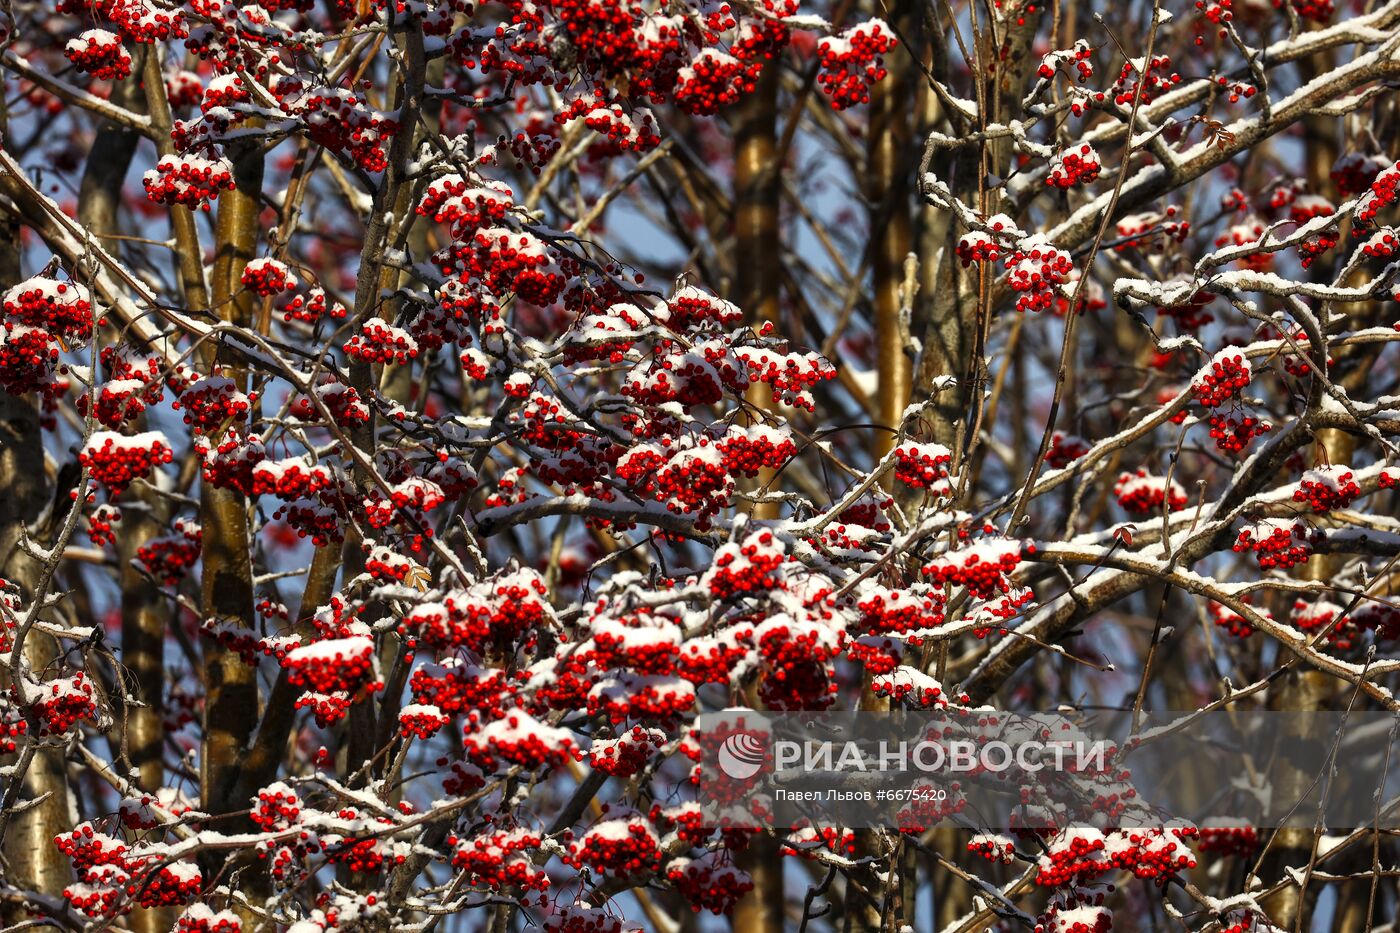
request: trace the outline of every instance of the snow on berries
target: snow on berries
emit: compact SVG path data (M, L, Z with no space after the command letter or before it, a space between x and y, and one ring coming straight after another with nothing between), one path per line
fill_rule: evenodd
M894 48L896 41L886 24L879 20L871 20L848 29L837 36L822 39L818 44L819 68L817 75L818 86L827 94L834 109L843 110L855 105L869 103L869 87L883 79L886 75L882 57Z
M1400 161L1378 172L1366 191L1357 200L1353 210L1353 218L1358 227L1368 227L1373 223L1382 210L1395 204L1400 198Z
M197 380L181 393L173 408L185 410L184 422L200 432L213 432L231 421L241 423L248 415L256 399L256 393L245 394L233 379L223 375L213 374Z
M464 749L469 760L488 774L514 764L531 771L546 766L560 766L572 757L575 742L568 730L546 725L523 710L512 710L501 718L468 730L464 739Z
M952 454L944 445L930 443L926 444L910 441L906 441L895 448L895 475L897 480L912 488L927 490L936 495L949 495L952 487L948 481Z
M1262 570L1287 570L1308 560L1312 553L1314 533L1301 519L1278 517L1265 517L1248 523L1240 531L1232 548L1237 553L1247 551L1253 551Z
M35 276L6 290L2 299L6 329L13 331L21 327L73 344L82 344L91 337L94 318L90 296L86 287L74 282L57 280L44 276Z
M1052 435L1050 446L1047 450L1045 459L1048 466L1055 469L1061 469L1088 453L1090 446L1086 440L1078 436L1061 431L1055 431Z
M1215 355L1207 366L1197 373L1191 384L1197 401L1205 407L1215 408L1236 397L1248 386L1252 377L1252 368L1248 359L1238 347L1228 347Z
M716 552L710 568L701 579L701 584L717 597L731 598L748 593L762 594L781 588L783 584L782 566L788 560L783 543L768 530L749 532L740 542L729 542Z
M279 260L268 257L261 257L251 261L245 266L240 279L242 285L262 297L271 297L295 288L298 283L288 266Z
M652 874L659 870L662 856L660 841L649 821L640 816L609 819L597 824L572 845L565 861L577 867L586 867L591 871L602 876L618 878L633 878Z
M360 332L345 343L345 353L365 363L394 363L405 364L419 356L419 344L408 332L373 318L361 325Z
M693 911L707 910L719 917L730 915L739 901L754 888L750 874L730 864L725 863L719 853L708 852L698 858L683 857L671 860L666 867L666 877L690 904Z
M1165 505L1167 511L1176 511L1186 506L1188 500L1185 490L1173 479L1153 475L1145 467L1133 472L1123 472L1114 487L1114 492L1121 507L1132 515L1146 516L1160 513Z
M1073 267L1070 255L1054 246L1040 233L1023 239L1006 259L1008 282L1017 295L1016 308L1022 312L1032 311L1039 312L1051 309L1061 287L1068 279Z
M587 754L587 760L593 769L614 776L626 777L638 773L657 753L666 741L666 734L660 730L645 728L639 725L622 733L618 738L606 739L594 739Z
M1059 73L1069 74L1070 66L1074 69L1073 78L1081 85L1094 75L1094 68L1091 60L1093 49L1087 39L1079 39L1072 49L1051 51L1043 56L1037 72L1040 79L1049 80Z
M1322 514L1335 509L1346 509L1361 492L1350 468L1342 465L1330 465L1310 469L1304 473L1293 493L1293 501L1307 503L1315 514Z
M198 522L185 518L177 518L173 524L172 534L152 538L137 549L137 566L146 572L162 586L175 586L189 573L201 555L203 531Z
M1005 249L998 235L1007 238L1022 235L1012 220L1004 214L996 214L986 220L987 230L976 229L968 231L959 240L956 250L959 259L964 267L977 263L998 261Z
M113 496L119 495L135 480L148 478L160 465L172 462L173 452L168 439L161 431L151 431L129 436L110 431L92 433L79 454L78 460L94 479L103 484Z
M161 158L155 168L144 173L143 182L148 199L157 203L183 206L193 210L209 211L211 203L218 198L221 192L234 189L232 162L226 158L211 159L196 155L169 155Z
M62 677L29 686L32 705L41 723L40 735L60 735L69 731L80 720L93 718L97 712L93 688L83 672L79 671L69 677Z
M354 634L346 637L321 640L295 648L282 659L281 664L288 672L288 683L312 692L327 694L343 693L353 697L364 690L378 690L382 685L378 679L377 660L373 638L366 634Z
M540 834L526 829L498 830L470 838L449 837L448 842L453 848L452 865L470 878L471 882L491 889L516 888L523 890L546 890L550 884L549 877L536 865L531 856L542 847L544 837Z
M400 734L405 737L416 736L421 739L431 738L452 720L437 707L423 704L408 704L399 711Z
M1056 154L1051 162L1046 184L1052 187L1063 189L1090 183L1097 179L1102 167L1097 153L1088 142L1067 147Z
M115 81L123 79L131 74L132 59L116 34L102 29L89 29L67 42L64 48L64 55L81 72L86 73L99 80Z
M176 920L173 933L241 933L241 921L237 914L230 910L215 911L206 904L201 902L192 903Z
M1009 578L1025 558L1035 552L1035 545L1025 541L993 537L988 537L947 553L923 567L923 575L945 585L963 586L979 599L989 599L996 593L1008 593L1011 587Z

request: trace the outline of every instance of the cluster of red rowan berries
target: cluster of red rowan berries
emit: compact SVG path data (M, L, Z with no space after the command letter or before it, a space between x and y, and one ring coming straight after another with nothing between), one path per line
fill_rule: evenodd
M1035 546L1022 541L989 537L944 555L922 568L922 574L939 583L951 586L963 586L979 599L988 599L997 593L1007 593L1010 588L1009 575L1013 573L1028 554L1034 554Z
M1230 347L1217 354L1211 361L1207 368L1198 373L1192 384L1196 399L1202 405L1209 408L1216 408L1240 394L1250 383L1252 376L1252 368L1248 359L1238 348Z
M1315 535L1302 520L1287 518L1263 518L1246 525L1240 532L1232 548L1235 552L1254 551L1261 569L1287 570L1307 560L1312 554L1312 543Z
M817 75L818 86L829 96L833 109L843 110L855 105L869 103L869 88L883 79L887 73L883 63L883 56L891 51L897 43L885 24L877 20L872 20L846 30L838 36L823 39L818 43L819 67Z
M69 41L64 47L64 55L78 70L100 80L118 81L125 78L131 74L132 58L123 46L120 37L109 31L101 29L89 29Z
M1054 77L1061 69L1072 65L1076 72L1074 76L1081 85L1094 75L1092 60L1093 49L1087 40L1079 39L1072 49L1054 51L1043 55L1038 70L1039 77L1048 80Z
M1361 492L1350 469L1344 466L1333 465L1310 469L1303 474L1293 495L1293 501L1307 503L1315 514L1322 514L1329 511L1348 507Z
M208 211L221 192L234 189L233 164L226 158L209 159L196 155L168 155L161 158L154 169L147 171L142 178L148 199L154 202Z
M1185 490L1174 480L1153 475L1145 467L1133 472L1123 472L1115 485L1114 492L1121 507L1130 514L1143 516L1160 513L1165 505L1167 511L1176 511L1184 507L1188 500Z
M952 457L949 449L939 444L923 444L907 440L894 449L896 480L916 489L932 489L937 495L948 491L949 468Z
M1069 254L1052 245L1039 233L1023 240L1007 258L1008 283L1017 294L1016 310L1040 312L1052 308L1060 285L1064 285L1074 268Z
M107 431L93 433L78 454L79 462L94 479L106 486L113 496L121 494L134 480L148 478L159 465L173 462L173 451L164 433L153 431L129 436Z
M200 555L202 547L202 529L198 523L190 519L180 518L175 521L172 534L152 539L137 549L137 560L140 566L163 586L175 586L193 567Z
M693 911L707 910L718 916L726 916L732 913L736 904L753 889L753 882L748 873L722 861L716 853L708 853L700 858L694 859L683 858L674 860L667 866L667 878L690 904Z
M1050 169L1046 179L1046 184L1052 187L1067 189L1078 185L1091 183L1098 178L1102 167L1097 153L1089 143L1082 143L1075 146L1071 146L1057 153L1050 163Z

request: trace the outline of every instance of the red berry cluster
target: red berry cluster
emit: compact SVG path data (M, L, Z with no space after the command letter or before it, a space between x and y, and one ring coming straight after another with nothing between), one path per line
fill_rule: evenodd
M647 152L659 145L661 139L656 121L650 110L640 107L628 107L608 89L595 88L578 96L555 116L555 121L563 127L580 118L588 128L605 137L617 152Z
M729 542L716 552L710 569L701 580L717 598L732 598L749 594L761 595L784 588L782 566L788 559L783 545L769 530L748 533L741 542Z
M501 830L469 839L461 839L452 834L447 841L454 849L452 861L453 867L464 872L472 883L483 885L493 890L508 889L544 891L550 884L549 878L534 862L529 854L541 849L543 836L525 829Z
M1087 40L1080 38L1072 49L1052 51L1043 56L1038 71L1039 78L1050 80L1063 68L1074 67L1076 79L1081 85L1094 75L1094 68L1091 60L1093 49Z
M1331 169L1329 177L1344 198L1363 193L1370 187L1379 173L1393 165L1392 161L1378 154L1367 155L1359 152L1348 152L1340 157Z
M653 829L643 816L635 816L628 818L615 818L599 823L573 844L564 859L566 863L578 868L587 867L596 873L605 877L630 879L653 874L660 869L662 855L658 839Z
M614 739L594 739L587 756L590 765L593 769L612 776L627 777L640 772L666 742L666 734L659 730L635 726Z
M1229 347L1217 354L1208 365L1197 374L1192 384L1197 401L1205 407L1214 408L1239 395L1249 384L1252 377L1252 367L1247 357L1237 347Z
M114 505L101 504L88 517L88 537L93 545L100 548L114 543L115 533L113 526L121 521L122 515L121 510Z
M107 428L115 430L144 411L150 388L140 380L122 379L104 383L98 391L96 405L92 412L94 418ZM85 416L89 413L91 402L91 393L84 393L76 402L79 413ZM160 392L158 384L155 389Z
M184 422L200 432L213 432L230 422L239 422L246 418L257 398L257 392L245 394L233 379L219 374L215 374L199 379L184 391L172 407L185 410Z
M96 709L92 685L88 683L83 672L79 671L70 677L44 682L33 687L32 705L41 722L40 735L60 735L70 730L79 720L94 717Z
M1061 150L1052 160L1046 180L1047 185L1066 190L1077 185L1090 183L1097 179L1102 167L1097 153L1089 143L1084 143Z
M1114 100L1117 105L1131 107L1136 96L1144 106L1182 82L1181 75L1167 70L1171 68L1170 56L1160 55L1152 58L1147 64L1145 78L1138 75L1140 64L1135 62L1125 62L1113 88Z
M979 599L988 599L997 593L1008 593L1011 587L1009 577L1026 557L1035 553L1035 545L1020 541L996 538L986 538L944 555L922 568L922 574L944 585L963 586Z
M362 362L384 364L394 363L405 364L419 356L419 344L408 332L377 319L372 319L362 324L360 333L351 337L343 346L346 354Z
M1195 829L1162 828L1120 829L1103 833L1095 829L1075 828L1064 832L1050 843L1037 866L1036 883L1042 886L1059 888L1093 881L1107 874L1119 871L1131 871L1138 879L1152 879L1161 884L1181 871L1196 867L1196 860L1184 840L1195 836Z
M410 704L400 710L398 719L400 735L406 738L413 736L426 740L434 735L450 722L450 718L437 708L418 704Z
M1219 603L1212 603L1208 608L1216 626L1225 630L1232 636L1242 638L1250 636L1254 630L1252 625L1247 617ZM1247 595L1240 600L1248 604L1252 603L1252 599ZM1267 610L1260 610L1265 617L1271 617Z
M823 39L818 45L819 65L817 76L818 85L828 96L834 109L843 110L855 105L869 103L869 87L883 79L887 73L883 63L883 56L892 50L897 43L887 26L879 20L872 20L849 29L837 36Z
M939 444L923 444L907 440L895 449L895 475L897 480L915 489L930 489L941 495L951 491L947 482L952 456L947 448Z
M1213 853L1225 856L1236 855L1247 858L1253 855L1258 848L1259 840L1257 831L1251 826L1222 826L1204 825L1199 828L1199 841L1198 848L1203 852Z
M1058 287L1066 281L1073 270L1073 265L1069 254L1053 246L1040 233L1024 239L1007 258L1008 283L1018 294L1016 306L1018 311L1045 311L1053 306Z
M158 430L130 436L107 431L93 433L78 455L79 462L94 479L106 486L113 496L121 494L134 480L149 477L158 465L173 462L173 452L165 435Z
M1217 448L1223 453L1237 454L1244 450L1254 438L1262 435L1272 430L1272 424L1251 415L1245 415L1238 417L1213 414L1207 419L1210 427L1209 433Z
M1293 603L1292 624L1307 635L1324 632L1323 642L1337 651L1349 651L1356 647L1365 632L1343 607L1324 598L1311 602L1299 598Z
M742 346L735 348L735 353L749 368L749 381L766 383L772 387L775 401L814 412L814 401L809 390L812 386L835 377L835 369L828 361L814 353L783 353L764 347Z
M856 626L861 633L906 635L925 633L943 624L945 620L946 598L936 590L921 591L917 589L902 590L873 585L857 603L860 618ZM910 638L911 644L918 638Z
M154 538L137 549L138 564L159 583L166 586L176 586L192 568L200 557L202 545L202 530L199 524L191 520L181 518L174 522L174 534Z
M667 866L666 877L691 905L693 911L707 910L718 916L726 916L732 913L736 904L753 889L753 882L748 873L722 861L720 855L708 853L697 859L676 859Z
M270 257L260 257L249 262L245 267L240 278L241 284L262 297L271 297L295 288L298 283L286 264Z
M697 528L707 528L711 518L728 505L735 486L735 479L727 468L718 447L703 439L692 446L668 453L651 444L635 447L617 460L616 473L638 495L663 504L671 513L697 516Z
M1362 243L1360 249L1363 254L1369 257L1380 259L1392 259L1400 249L1400 239L1397 240L1395 228L1385 227L1378 230Z
M212 202L217 199L222 191L234 189L232 162L225 158L210 159L195 155L169 155L161 158L154 169L148 171L142 176L147 198L154 202L208 211Z
M1293 494L1293 501L1308 503L1314 513L1321 514L1336 509L1343 509L1349 506L1360 493L1360 489L1348 467L1334 465L1311 469L1305 472Z
M724 436L716 442L716 448L720 451L724 468L731 475L757 476L761 469L779 469L797 453L797 446L787 432L760 423L746 427L731 425Z
M1357 228L1363 228L1371 225L1382 210L1400 200L1400 163L1394 163L1378 173L1366 191L1362 193L1353 209L1353 214Z
M280 781L269 785L258 791L248 818L264 831L284 830L298 823L302 810L300 799L295 791L288 785Z
M1232 548L1235 552L1254 551L1261 569L1287 570L1305 561L1311 556L1313 535L1305 523L1298 519L1278 518L1264 518L1250 523L1241 530Z
M1336 230L1324 230L1307 237L1298 244L1301 266L1307 270L1316 260L1334 247L1339 240L1340 236Z
M943 687L936 679L915 667L901 666L886 674L875 677L871 682L871 690L878 696L890 698L894 702L908 704L918 709L942 708L948 706L948 699L945 695Z
M320 288L313 288L305 295L295 294L279 306L285 322L297 321L313 324L326 317L336 320L342 320L348 315L348 309L343 305L328 298L324 290Z
M1083 438L1060 431L1055 431L1052 436L1050 445L1047 450L1045 459L1048 466L1055 469L1061 469L1088 453L1091 445Z
M213 911L209 906L201 902L196 902L188 907L176 920L172 933L241 933L241 921L237 914L230 910Z
M503 717L482 725L472 724L466 731L463 746L468 759L487 773L494 773L501 764L517 765L527 770L536 770L546 766L562 766L573 757L574 742L570 733L564 729L547 726L522 710L512 710Z
M1184 507L1188 502L1186 492L1175 480L1154 476L1145 467L1133 472L1123 472L1113 489L1120 505L1132 515L1144 516L1160 513L1165 505L1168 511L1176 511Z
M688 65L679 71L673 93L676 104L689 113L698 116L710 116L735 103L754 90L758 66L752 63L744 63L728 53L712 48L706 48L699 52Z
M78 71L92 75L95 79L113 81L122 80L131 74L132 59L121 43L121 39L115 34L103 29L88 29L65 44L64 55Z
M92 307L87 289L77 283L60 281L43 276L36 276L10 288L3 296L3 306L6 317L5 328L14 331L17 326L27 327L62 340L69 344L83 344L91 337L93 326Z
M315 641L294 649L281 660L282 667L287 671L289 684L312 692L325 694L344 693L353 698L363 691L372 692L381 688L383 684L378 680L377 661L373 638L368 635L351 635L347 637Z

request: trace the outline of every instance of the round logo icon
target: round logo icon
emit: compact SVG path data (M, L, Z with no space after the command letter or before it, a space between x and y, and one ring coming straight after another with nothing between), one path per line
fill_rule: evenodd
M762 769L765 759L765 746L759 739L749 733L735 733L726 738L719 747L717 755L720 769L726 776L736 780L746 780L753 777Z

